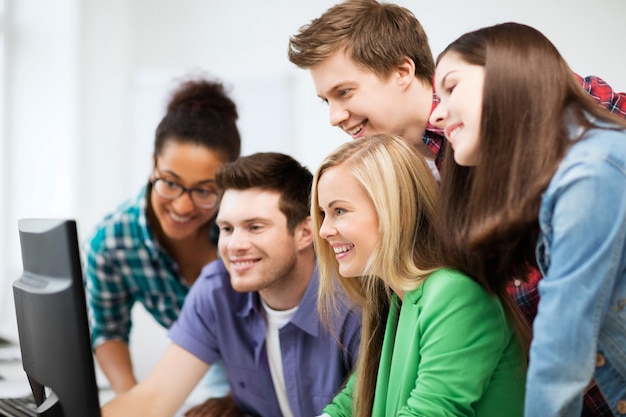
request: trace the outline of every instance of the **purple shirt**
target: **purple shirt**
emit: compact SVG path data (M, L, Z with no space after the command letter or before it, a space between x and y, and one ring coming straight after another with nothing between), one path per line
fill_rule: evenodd
M282 416L274 389L264 343L266 326L258 293L238 293L231 287L229 275L221 260L217 260L204 267L198 279L190 290L178 319L170 328L169 335L172 341L208 364L221 360L231 388L231 393L240 411L253 416L272 417ZM295 417L309 417L321 414L323 407L330 403L355 365L360 337L360 312L340 310L335 326L341 347L332 335L319 321L316 305L319 280L316 268L298 309L288 324L279 330L284 377L290 405Z

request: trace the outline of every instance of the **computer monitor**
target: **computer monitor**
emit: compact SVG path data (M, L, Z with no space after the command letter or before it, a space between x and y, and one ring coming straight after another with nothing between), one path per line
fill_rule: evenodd
M76 224L74 220L42 219L19 219L18 224L23 266L23 273L13 284L18 333L24 371L27 376L41 417L100 417L100 409L89 330Z

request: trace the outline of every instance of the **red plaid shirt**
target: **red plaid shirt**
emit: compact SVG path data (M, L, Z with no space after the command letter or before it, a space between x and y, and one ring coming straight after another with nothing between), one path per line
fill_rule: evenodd
M601 105L613 113L626 118L626 93L617 93L601 78L594 76L583 77L576 75L585 91ZM536 315L539 301L538 283L542 277L538 270L534 270L528 275L526 283L519 280L514 281L509 287L509 292L514 298L524 316L531 325ZM593 380L585 393L582 417L612 417L613 414L596 384ZM445 139L442 130L428 124L426 130L422 136L423 140L437 156L435 160L439 168L442 155L440 151ZM439 101L435 94L433 100L433 110Z

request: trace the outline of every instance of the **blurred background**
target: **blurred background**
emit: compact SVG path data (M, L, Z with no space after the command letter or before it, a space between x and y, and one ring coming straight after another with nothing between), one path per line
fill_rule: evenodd
M258 151L279 151L293 155L313 171L323 157L349 137L329 124L326 106L317 98L308 72L294 67L287 59L288 37L338 1L332 0L53 0L0 0L0 336L15 340L16 335L10 283L22 272L16 219L26 217L67 217L77 219L81 240L87 237L99 219L135 193L148 180L154 130L162 117L170 91L182 79L197 73L222 80L238 104L244 155ZM450 42L468 30L507 21L526 23L542 31L555 43L574 71L582 75L599 75L617 91L626 91L626 56L623 52L623 41L626 37L626 0L561 0L397 0L412 11L425 27L435 56ZM152 330L143 328L134 350L143 352L137 363L139 376L144 375L160 348L154 343Z

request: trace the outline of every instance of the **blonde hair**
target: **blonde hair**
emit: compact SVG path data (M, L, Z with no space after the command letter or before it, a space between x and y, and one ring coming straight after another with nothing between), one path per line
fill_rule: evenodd
M318 305L323 322L330 325L330 319L337 309L335 277L346 292L349 298L363 309L363 320L361 346L359 354L357 379L353 398L356 416L369 415L372 406L379 360L390 301L391 287L408 292L418 287L432 271L442 266L433 230L438 185L425 160L408 144L400 137L382 134L378 134L347 143L339 147L324 160L314 176L311 200L311 220L315 231L314 242L318 259L320 282ZM341 276L332 247L318 235L323 219L319 206L318 191L319 181L326 171L341 165L348 168L371 199L378 217L378 245L371 255L363 276L357 278Z

